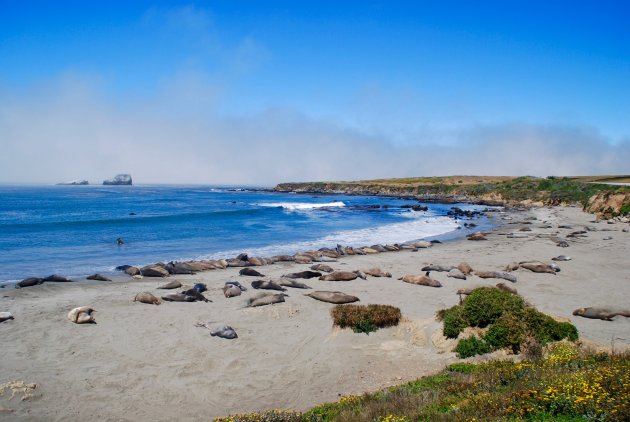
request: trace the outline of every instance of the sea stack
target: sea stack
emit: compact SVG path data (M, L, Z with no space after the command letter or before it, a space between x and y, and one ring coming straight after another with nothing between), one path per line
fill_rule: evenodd
M112 179L108 179L103 181L103 185L132 185L132 179L130 174L118 174Z

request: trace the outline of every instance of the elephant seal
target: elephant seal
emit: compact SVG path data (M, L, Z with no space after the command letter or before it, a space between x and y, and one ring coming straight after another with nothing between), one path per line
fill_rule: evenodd
M322 273L315 271L310 271L305 271L293 273L292 273L284 275L281 277L293 279L301 278L308 279L316 277L321 277Z
M251 297L248 301L248 307L255 307L284 302L285 302L284 297L289 296L283 293L276 294L270 293L261 293Z
M406 275L398 279L404 282L412 284L433 287L442 287L441 283L437 280L434 279L427 275Z
M516 289L509 286L504 283L500 282L502 283L497 283L496 286L499 289L516 295L517 294L518 294Z
M622 310L606 308L598 307L588 307L584 308L580 308L573 311L573 315L580 316L585 318L606 320L607 321L612 321L612 318L619 316L630 317L630 310Z
M73 281L63 276L57 275L58 274L53 274L43 279L44 282L71 282Z
M363 273L375 277L386 277L391 278L392 274L388 272L386 272L379 268L376 267L365 270L363 270Z
M249 276L264 277L264 275L253 269L249 268L244 268L239 271L239 275L244 276Z
M326 264L316 264L312 266L311 265L310 269L316 271L320 271L328 273L332 272L335 270L333 268Z
M295 255L294 257L294 261L299 264L310 264L313 262L313 258L309 256L305 255Z
M200 293L202 293L208 290L206 284L204 283L195 283L192 289L193 289L199 292Z
M112 281L112 280L100 274L97 273L86 277L87 280L107 281Z
M421 271L432 271L443 272L447 272L451 271L451 270L456 267L450 266L444 266L435 264L430 264L421 268Z
M460 262L462 263L458 264L457 269L461 271L463 274L467 275L471 273L472 273L473 269L472 268L469 264L465 262Z
M241 295L242 291L239 287L235 286L236 285L226 283L223 288L224 297L229 298Z
M170 273L163 267L159 265L150 265L143 267L140 271L141 275L145 276L146 277L169 277Z
M466 275L458 269L456 268L454 268L447 273L447 277L448 277L465 280L467 279Z
M233 339L238 338L238 336L234 329L231 326L225 325L215 329L210 332L211 336L215 336L226 339Z
M141 272L139 268L132 266L126 266L126 267L123 271L130 276L142 275L141 274Z
M481 278L495 278L504 279L511 282L517 282L517 278L513 275L507 272L499 271L475 271L474 274L475 275Z
M27 278L15 284L15 288L19 288L30 287L44 283L44 280L41 278L30 277L32 278Z
M281 280L278 284L282 286L294 288L307 289L311 289L311 287L303 283L297 281L293 279L281 279Z
M67 314L67 318L71 321L77 324L92 323L96 323L93 313L97 312L93 308L85 306L79 307L73 309Z
M182 283L176 280L173 280L163 285L158 287L158 289L173 289L182 287Z
M537 261L533 261L529 262L520 262L519 265L522 268L524 268L536 273L549 273L555 275L557 271L551 266L541 262Z
M256 280L251 283L252 287L255 289L275 290L282 291L286 291L286 289L278 284L272 281L260 280Z
M551 260L556 261L569 261L573 259L570 256L560 255L559 256L551 258Z
M473 241L478 241L489 240L481 233L475 233L468 236L467 239Z
M14 316L9 312L0 312L0 323L9 320L13 320L14 318Z
M149 292L142 292L137 294L134 298L134 302L139 302L147 304L151 304L160 305L161 301L156 297Z
M325 291L315 291L305 295L320 301L336 304L340 304L351 303L359 301L358 297L346 294L341 292Z
M557 242L556 246L561 247L569 247L569 243L563 240L558 242Z
M208 299L200 292L196 289L193 288L191 289L180 292L183 294L190 297L194 298L195 301L199 301L209 303L207 302L212 302L212 301Z
M350 281L355 279L359 276L356 273L348 271L336 271L329 274L319 277L319 280L328 281Z
M240 283L241 282L235 281L229 281L224 284L228 285L229 284L237 287L242 291L247 291L247 288Z
M515 262L512 262L505 266L505 271L511 272L512 271L516 271L519 267L519 263Z
M161 295L161 299L165 301L176 302L194 302L195 298L191 296L181 293L169 293L162 296Z

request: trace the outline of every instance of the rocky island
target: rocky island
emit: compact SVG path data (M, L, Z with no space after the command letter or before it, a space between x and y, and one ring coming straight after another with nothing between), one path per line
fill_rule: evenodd
M132 178L130 174L118 174L112 179L108 179L103 181L103 185L132 185Z
M89 182L86 180L73 180L75 181L71 181L65 182L57 183L57 185L89 185Z

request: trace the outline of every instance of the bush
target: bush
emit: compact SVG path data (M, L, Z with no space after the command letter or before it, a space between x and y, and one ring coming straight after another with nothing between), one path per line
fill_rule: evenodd
M519 353L521 344L524 342L526 334L526 327L522 319L511 313L507 313L497 320L496 323L491 326L483 339L491 346L493 350L499 349L507 347L511 348L514 353Z
M519 296L491 287L481 287L483 288L474 289L471 294L467 297L463 304L464 308L463 314L469 325L483 327L493 323L506 312L517 314L523 311L524 305L523 299Z
M466 358L481 354L489 353L493 349L483 339L479 339L474 335L468 338L460 340L454 350L460 358Z
M468 320L464 316L464 308L461 306L455 306L444 311L441 315L444 324L443 333L445 337L450 338L457 338L460 332L469 325Z
M578 333L576 327L567 322L559 322L548 316L532 308L526 308L524 316L524 320L535 338L543 345L544 345L552 341L558 341L566 338L572 341L576 341L578 338Z
M344 305L337 305L331 309L331 314L334 324L342 328L350 327L356 332L363 332L367 333L375 331L379 328L394 326L398 324L401 317L401 313L400 309L389 305L378 305L374 304L366 305L353 305L348 304Z

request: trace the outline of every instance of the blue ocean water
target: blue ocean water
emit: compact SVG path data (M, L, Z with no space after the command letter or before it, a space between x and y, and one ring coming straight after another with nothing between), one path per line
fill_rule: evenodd
M439 235L452 236L459 224L445 215L453 204L428 204L429 212L414 211L400 206L416 202L402 199L363 196L286 194L255 190L206 186L61 186L27 187L0 186L0 281L13 281L32 276L46 276L54 273L76 277L98 272L109 272L121 264L140 265L160 261L228 257L244 252L260 256L268 256L324 247L333 247L337 244L357 246L408 241ZM458 204L463 209L476 209L471 205ZM117 237L124 240L122 247L116 244Z

